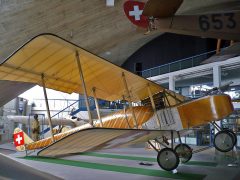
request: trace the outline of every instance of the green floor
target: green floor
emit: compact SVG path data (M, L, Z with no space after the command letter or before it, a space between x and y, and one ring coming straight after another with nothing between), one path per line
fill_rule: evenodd
M61 164L65 165L78 167L92 169L108 171L125 173L142 175L158 177L161 177L177 179L202 179L206 177L206 175L202 174L182 173L180 172L176 174L162 170L140 168L125 166L116 165L112 165L100 163L96 163L80 161L68 160L64 159L50 158L31 156L27 156L29 157L23 157L23 159L27 160L31 160L44 162L57 164ZM156 158L150 158L135 156L127 156L112 154L89 152L90 153L81 153L81 155L88 156L100 157L117 159L134 160L139 161L156 162ZM216 163L210 162L193 161L186 164L190 165L209 166L213 166L213 167L217 165Z
M118 159L135 160L139 161L156 162L156 158L152 158L136 156L128 156L112 154L99 153L91 152L87 152L85 153L81 153L80 155L88 156L99 157L109 158ZM184 165L188 165L205 166L216 167L217 165L217 163L213 162L198 161L194 161L190 160L190 161L184 164Z

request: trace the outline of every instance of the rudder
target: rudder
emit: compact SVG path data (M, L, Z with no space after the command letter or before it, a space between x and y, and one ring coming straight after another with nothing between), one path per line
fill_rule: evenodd
M16 146L17 151L25 151L25 145L29 144L33 142L34 142L28 135L19 128L15 128L14 131L13 136L14 142L15 148Z

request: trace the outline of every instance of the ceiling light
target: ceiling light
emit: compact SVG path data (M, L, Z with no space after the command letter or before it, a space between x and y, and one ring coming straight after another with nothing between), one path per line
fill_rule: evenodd
M106 0L106 6L113 7L114 5L114 0Z
M106 51L105 54L107 55L111 55L111 52L110 51Z

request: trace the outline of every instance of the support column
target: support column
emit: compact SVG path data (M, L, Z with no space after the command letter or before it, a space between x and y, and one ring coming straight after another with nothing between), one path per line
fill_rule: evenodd
M92 89L94 99L97 112L98 118L100 122L100 126L103 127L103 125L100 112L98 101L96 95L96 88L95 87L93 88Z
M83 74L81 65L79 55L77 50L76 52L76 56L75 54L77 63L78 66L80 79L82 83L82 85L84 92L84 96L87 109L89 118L89 122L92 127L93 125L93 120L91 115L89 103L88 98L86 87Z
M132 102L129 90L127 84L126 77L125 79L125 75L126 74L122 73L122 77L125 89L127 93L129 105L129 107L132 113L134 125L136 129L138 129L138 125L136 117L132 106Z
M213 86L216 87L220 87L221 85L221 67L219 66L214 66L213 69ZM220 121L216 121L216 124L221 127L221 123ZM219 130L215 128L215 135L218 131Z
M161 126L160 119L157 113L155 103L153 99L152 93L150 88L149 83L147 87L149 95L151 102L155 117L158 127L161 129Z
M171 75L169 77L169 90L174 91L175 91L175 77Z
M221 85L221 67L219 66L214 66L213 69L213 86L216 87L220 87Z
M50 112L48 101L46 89L44 77L44 75L43 73L41 79L42 77L42 84L44 95L47 112L48 118L48 124L49 122L51 136L52 142L55 142L53 132L51 117Z

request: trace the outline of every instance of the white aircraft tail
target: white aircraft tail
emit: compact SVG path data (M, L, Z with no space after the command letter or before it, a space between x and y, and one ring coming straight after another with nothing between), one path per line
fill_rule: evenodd
M25 151L26 149L25 147L26 145L34 142L28 135L19 128L15 128L14 131L13 137L14 141L14 144L18 152L19 151Z

